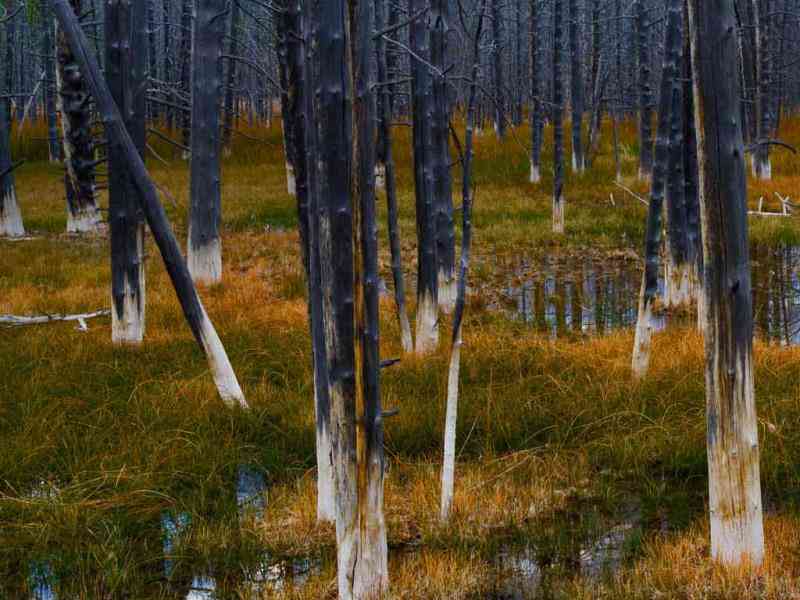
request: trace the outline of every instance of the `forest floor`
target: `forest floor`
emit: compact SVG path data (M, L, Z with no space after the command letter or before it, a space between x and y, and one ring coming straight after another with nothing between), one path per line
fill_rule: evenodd
M768 342L775 330L797 326L773 306L793 303L770 282L797 283L772 258L800 243L800 222L795 218L751 218L755 280L765 282L754 359L768 553L764 572L743 576L719 570L708 561L703 344L690 319L678 320L655 337L650 374L640 383L629 373L633 333L627 326L637 298L645 205L613 184L613 167L607 134L592 172L567 179L567 233L556 237L550 231L549 155L544 153L545 179L537 187L528 183L527 127L521 127L501 146L488 131L477 142L474 258L464 335L454 517L445 525L438 519L439 475L449 341L447 318L443 321L440 352L428 357L402 356L391 294L382 297L382 356L403 358L381 376L383 403L401 412L386 423L387 478L385 512L389 528L391 595L397 598L800 598L800 346ZM88 332L66 323L0 330L0 594L25 599L51 585L61 598L174 598L215 584L217 597L335 598L335 544L333 528L315 522L314 418L304 282L300 261L294 201L286 192L279 122L269 130L248 130L238 141L223 173L224 283L200 291L252 407L248 412L224 408L186 325L152 239L147 246L147 333L142 348L112 346L107 317L88 321ZM18 196L31 239L0 242L0 314L78 313L110 307L108 237L67 236L61 168L33 159L17 171ZM154 147L170 164L149 160L180 241L186 238L188 167L161 143ZM401 127L396 148L399 159L403 248L411 309L416 258L408 131ZM796 158L776 149L772 182L750 184L751 208L779 211L775 192L791 196L800 185ZM634 180L636 143L624 144L625 186L646 198L647 186ZM41 155L41 130L16 141L17 157ZM800 119L785 123L782 140L800 143ZM585 289L604 289L603 309L580 299ZM387 251L380 260L383 277L391 288ZM633 124L625 124L623 140L635 140ZM588 260L598 275L585 287Z

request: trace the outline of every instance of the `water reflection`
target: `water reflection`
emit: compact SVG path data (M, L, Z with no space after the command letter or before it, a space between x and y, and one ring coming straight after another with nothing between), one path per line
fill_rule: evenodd
M634 327L637 319L638 299L642 273L640 261L558 261L550 259L536 266L523 259L507 271L499 305L512 316L554 339L579 335L604 334L615 330ZM755 247L752 253L752 272L755 333L765 340L786 345L800 345L800 247ZM654 314L653 326L656 331L664 330L670 317L666 312ZM664 297L664 277L659 279L659 296Z

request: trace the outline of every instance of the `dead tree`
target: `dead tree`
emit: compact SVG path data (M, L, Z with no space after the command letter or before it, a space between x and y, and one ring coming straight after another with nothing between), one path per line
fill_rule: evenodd
M740 97L733 0L689 0L689 9L695 91L695 125L701 174L700 200L704 240L704 263L707 430L711 543L711 556L725 565L761 565L764 555L764 538L759 465L758 427L754 394L752 348L753 320L749 254L745 156L740 115Z
M554 190L552 211L553 233L564 233L565 227L565 212L563 192L564 182L563 107L564 100L563 96L562 65L561 55L563 42L563 0L553 0L553 45L552 68L552 83L553 103L552 107L553 131Z
M646 374L649 364L654 304L657 296L663 221L663 210L669 163L670 134L676 132L671 126L671 110L673 106L673 93L677 84L679 59L681 46L681 27L682 17L681 0L668 0L664 58L661 81L654 167L652 173L645 242L645 264L639 301L639 306L632 360L632 370L635 377L640 378Z
M412 20L410 27L410 45L415 57L411 57L411 105L413 120L413 143L418 255L417 284L416 351L423 354L432 351L438 346L438 290L435 197L435 150L432 126L434 119L433 76L427 63L431 57L429 15ZM419 0L409 0L409 12L416 15L424 4Z
M766 142L770 138L771 124L772 89L771 81L772 77L770 39L770 24L772 17L770 0L752 0L754 21L753 25L755 41L757 91L755 95L756 130L756 138L757 147L753 157L754 174L759 179L768 180L772 178L772 173L769 146Z
M206 312L198 295L154 185L105 82L96 59L89 49L88 41L68 0L51 0L55 15L60 25L64 43L68 44L76 65L85 73L86 80L104 124L110 151L120 151L124 157L148 224L158 247L189 326L196 340L207 358L212 376L222 399L229 405L236 405L246 408L247 404L224 348Z
M67 204L67 233L84 233L98 231L101 221L96 201L95 168L96 163L94 142L91 127L92 116L91 105L91 98L85 78L65 37L64 32L59 30L57 60L58 100L60 105L65 171L65 189ZM82 14L82 0L70 0L72 8L76 14Z
M179 67L179 89L181 93L180 99L191 97L191 75L193 55L192 51L193 29L193 0L182 0L181 4L178 53ZM177 113L180 125L182 144L184 148L190 147L191 139L192 112L178 109ZM190 158L185 149L182 154L184 159Z
M235 100L235 88L238 82L237 72L239 49L239 27L240 13L238 0L232 0L230 4L230 24L228 32L228 53L229 57L225 78L225 91L223 115L223 145L224 151L228 156L231 151L231 141L236 111Z
M314 102L316 183L319 205L317 213L322 287L327 290L323 302L331 409L331 437L336 497L337 554L339 598L347 599L378 599L388 587L386 532L383 516L383 432L379 385L377 237L374 189L374 122L372 89L373 25L371 2L328 0L311 3L310 16Z
M505 139L506 127L506 98L503 74L503 62L501 36L501 25L502 21L501 8L502 0L492 0L492 12L491 16L492 26L492 70L493 80L492 92L494 107L494 126L497 137L501 140Z
M12 160L11 160L9 136L10 128L7 119L7 106L9 102L7 99L0 99L0 237L21 237L25 235L25 231L19 207L17 202Z
M580 174L584 169L584 156L582 136L583 118L583 89L584 85L582 69L580 36L578 16L578 5L577 0L569 0L569 42L571 63L570 68L570 95L571 117L572 147L572 171Z
M389 72L386 46L383 36L377 36L375 41L377 61L377 78L380 85L378 89L379 100L377 103L378 113L379 142L381 146L382 162L384 166L384 175L387 206L387 222L394 289L394 295L403 350L407 352L413 352L413 339L407 312L400 235L398 220L398 209L395 166L392 145L391 124L393 100L390 85L384 85L389 79ZM385 0L375 0L375 11L376 29L380 30L385 26L384 9Z
M112 302L112 341L119 343L141 343L144 334L145 319L144 218L136 190L128 174L128 165L119 147L111 146L109 150L109 219L111 256ZM146 141L145 113L146 109L146 69L145 56L141 51L146 37L143 3L126 0L108 0L105 9L106 81L126 127L140 156L144 156Z
M543 126L542 122L543 116L539 79L540 75L539 68L539 37L538 8L539 0L530 0L530 26L529 30L530 40L529 72L530 82L530 92L531 96L529 114L531 136L530 183L538 183L541 179L541 153Z
M652 112L651 67L649 48L650 43L649 26L646 22L646 9L644 5L644 0L636 0L634 5L638 67L639 107L639 134L640 152L639 179L650 180L653 169Z
M191 161L189 230L187 250L187 262L194 281L209 284L218 283L222 278L222 255L219 228L221 215L220 128L220 113L222 94L222 45L225 29L226 0L196 0L193 34L192 66Z

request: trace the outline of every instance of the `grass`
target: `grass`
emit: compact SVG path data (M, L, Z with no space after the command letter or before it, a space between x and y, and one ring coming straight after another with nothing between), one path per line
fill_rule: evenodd
M409 356L382 376L383 404L401 409L387 424L386 514L389 530L393 598L500 598L509 588L534 598L782 598L800 594L799 523L800 463L800 349L757 343L755 359L769 556L762 574L735 577L709 563L705 506L706 475L702 340L693 330L677 328L656 336L650 377L638 384L629 375L630 331L553 341L490 308L486 290L497 287L515 260L591 256L600 262L641 248L645 207L611 184L612 163L606 140L594 171L568 181L567 235L550 234L548 179L539 187L528 185L523 126L502 146L487 134L477 141L474 294L467 313L458 439L459 459L453 520L443 525L437 515L447 347L425 361ZM217 397L205 363L186 326L151 239L147 247L147 342L139 349L112 346L107 318L90 321L87 333L67 323L0 331L0 596L23 597L31 586L28 575L34 561L47 561L63 598L170 598L187 589L194 574L213 572L222 598L258 597L246 580L264 558L290 575L260 591L264 597L311 599L335 597L335 548L332 528L315 524L314 422L304 285L299 256L294 202L286 195L278 123L237 139L234 155L224 163L223 202L224 283L201 291L208 310L221 335L252 408L249 412L225 409ZM34 160L42 149L23 135L17 151L33 159L17 172L18 193L32 241L0 243L0 313L79 312L109 306L108 239L66 236L62 184L58 168ZM152 159L153 176L172 198L164 203L181 241L186 236L187 166L178 157L165 166ZM408 282L416 268L408 131L399 128L401 222ZM244 463L263 473L268 481L267 510L240 523L233 491L237 468ZM797 243L799 229L794 219L752 219L754 244ZM774 181L750 186L751 204L798 184L790 157L775 152ZM191 523L175 543L172 576L164 575L161 516L186 513ZM382 300L382 355L402 356L391 301ZM628 532L605 564L584 558L614 531ZM625 153L626 184L645 196L646 188L632 179L636 161L632 149ZM783 139L798 142L800 122L788 121ZM383 252L380 267L390 282L388 255ZM633 124L625 124L623 139L634 140ZM171 149L157 143L156 152L171 159Z

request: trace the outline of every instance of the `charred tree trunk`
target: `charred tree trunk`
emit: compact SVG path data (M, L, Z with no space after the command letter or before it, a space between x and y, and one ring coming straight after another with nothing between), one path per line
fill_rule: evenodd
M704 237L706 325L706 382L711 556L725 565L761 565L764 555L764 539L759 466L758 432L753 379L752 344L753 327L748 232L745 160L741 124L733 0L690 0L689 7L695 89L695 127L698 137L701 211Z
M770 22L772 17L770 0L752 0L754 7L754 22L757 76L756 110L757 144L753 159L755 175L758 179L767 180L772 179L769 145L765 143L769 138L771 130L771 111L772 99L771 78L772 80L770 49Z
M460 353L462 345L462 328L466 297L466 287L471 245L471 216L472 202L471 175L473 151L473 133L480 62L480 43L483 27L486 0L481 0L478 10L478 22L473 43L472 62L466 114L466 129L462 173L462 241L459 276L454 318L452 344L448 378L442 475L442 488L440 510L440 517L444 522L448 519L452 505L454 490L455 460L460 362Z
M164 20L164 37L163 60L163 76L165 81L173 84L174 68L172 46L172 28L170 6L170 0L163 0L162 4ZM172 131L174 124L174 116L175 112L171 106L165 106L166 126L168 131Z
M667 24L665 38L664 62L660 90L658 121L654 166L652 175L645 244L645 268L642 282L632 361L632 370L635 377L641 378L646 375L649 365L654 303L658 292L658 282L662 237L663 209L670 153L671 111L678 74L678 63L681 45L680 27L683 15L680 0L669 0L667 6Z
M562 0L553 0L553 36L552 79L553 101L552 109L553 117L554 186L552 211L553 233L564 233L565 227L565 211L563 194L564 180L563 117L563 99L562 62L561 56L563 41L563 5Z
M16 190L10 151L9 134L10 130L6 107L9 101L4 99L0 99L0 174L0 223L0 237L20 237L26 235L16 197Z
M570 69L570 95L571 117L572 147L572 171L580 174L584 169L584 156L582 136L584 103L583 94L584 85L583 78L582 63L577 0L569 0L569 11L570 15L569 30L569 40L571 64Z
M501 24L502 22L501 7L502 0L491 0L492 4L492 64L493 86L492 90L494 107L494 123L496 135L501 140L505 138L506 128L506 96L504 87L501 34Z
M124 154L119 147L109 146L109 217L111 256L112 300L112 340L117 343L141 343L144 334L145 322L144 219L136 190L128 174L128 167ZM146 36L143 3L129 0L107 0L105 9L106 79L113 98L139 154L143 159L146 140L145 115L146 106L145 93L146 89L145 56L136 48L142 48Z
M323 293L320 272L320 254L317 212L320 202L316 186L314 157L317 149L314 127L314 110L307 65L309 60L306 55L311 50L304 45L308 34L300 0L287 1L280 16L282 29L287 32L287 82L288 108L297 146L297 203L301 248L307 284L309 321L312 344L312 363L314 371L314 391L316 422L317 490L317 520L335 522L333 467L331 460L329 380L322 309Z
M643 0L635 0L635 22L637 42L639 77L638 83L639 89L639 134L640 152L639 179L650 180L653 170L652 116L651 64L649 51L650 37L648 33L648 26L645 22L646 18L646 10Z
M178 52L178 57L180 69L179 76L179 87L182 97L179 103L185 103L184 98L188 98L189 107L193 102L192 95L191 76L193 56L192 45L194 37L193 30L194 25L193 10L193 0L183 0L181 6L180 37ZM177 113L180 123L182 142L183 147L190 147L192 122L192 111L180 110ZM184 150L182 158L189 159L188 153Z
M538 183L541 179L541 152L543 127L542 123L543 117L543 112L541 108L541 93L539 83L539 39L538 16L538 0L530 0L530 47L529 68L531 101L529 113L531 136L530 183Z
M220 138L219 116L222 93L222 45L225 29L226 0L196 0L192 58L192 111L190 205L187 262L194 281L209 284L218 283L222 278L222 265L221 242L219 231L221 207Z
M48 2L44 2L41 7L42 15L42 66L45 78L43 88L44 108L48 133L48 145L50 162L59 162L62 156L58 127L56 109L56 93L55 54L53 40L53 23Z
M339 597L346 600L378 599L388 588L386 532L383 517L383 472L382 415L379 392L377 237L374 191L374 126L371 90L372 5L354 0L331 0L312 4L312 28L314 100L317 145L315 159L320 204L318 212L321 256L321 281L327 292L323 305L328 363L336 508L337 552Z
M238 31L239 25L239 6L238 1L232 0L230 11L229 43L228 55L232 58L228 60L227 66L225 88L223 136L223 145L224 151L228 156L231 151L231 139L233 131L236 110L235 101L235 89L238 84L237 69L237 57L239 53Z
M291 118L290 101L287 90L288 86L288 38L289 34L280 21L277 28L277 43L276 52L278 59L278 68L280 89L281 118L288 194L292 196L296 195L296 178L294 164L296 151L293 136L293 128L289 119Z
M432 352L438 346L438 296L435 191L435 150L432 126L434 120L433 77L428 65L413 58L411 60L414 168L418 251L416 348L418 353ZM410 26L411 48L415 54L425 60L430 59L430 29L427 22L431 15L414 20ZM410 0L409 7L411 14L418 12L423 3L418 0Z
M394 287L394 294L403 350L408 353L413 351L413 339L406 306L405 293L405 284L403 270L400 233L398 219L398 209L395 168L392 145L391 124L393 103L389 85L383 85L379 88L380 100L377 104L380 112L378 116L379 138L382 147L387 205L387 221ZM382 36L378 36L375 40L377 60L377 78L379 83L388 81L390 76L388 67L385 43ZM385 0L375 0L375 9L376 29L380 30L385 26L384 9Z
M147 31L146 30L148 54L147 71L147 76L152 79L158 79L156 36L156 0L145 0L147 4L146 7ZM158 103L152 102L148 111L148 115L151 120L156 121L160 117L161 107ZM134 24L139 29L139 23ZM145 45L133 47L142 48ZM140 43L144 44L144 40L140 40ZM142 53L138 49L137 53Z
M433 120L430 124L432 131L434 159L434 206L436 226L436 247L439 307L445 312L451 312L454 306L456 293L455 266L455 234L453 216L452 187L450 167L451 158L449 149L450 113L448 94L448 85L446 77L447 39L449 30L448 19L448 4L446 0L432 0L430 16L431 30L431 64L437 70L433 74L432 90L433 94Z
M59 30L58 43L58 95L62 119L63 143L66 170L65 185L68 213L67 232L74 233L96 232L100 225L100 216L96 202L95 181L95 157L91 126L91 98L85 78L79 67L63 32ZM81 0L70 0L72 8L76 14L81 14Z
M207 358L211 372L221 398L229 405L236 405L246 408L247 404L224 348L201 302L163 208L158 199L158 194L107 86L103 80L97 60L89 49L89 44L79 25L76 15L67 0L51 0L54 11L61 26L64 42L68 43L76 64L83 70L106 129L106 137L112 150L122 152L128 165L129 174L136 188L146 219L162 257L185 316L194 336Z

